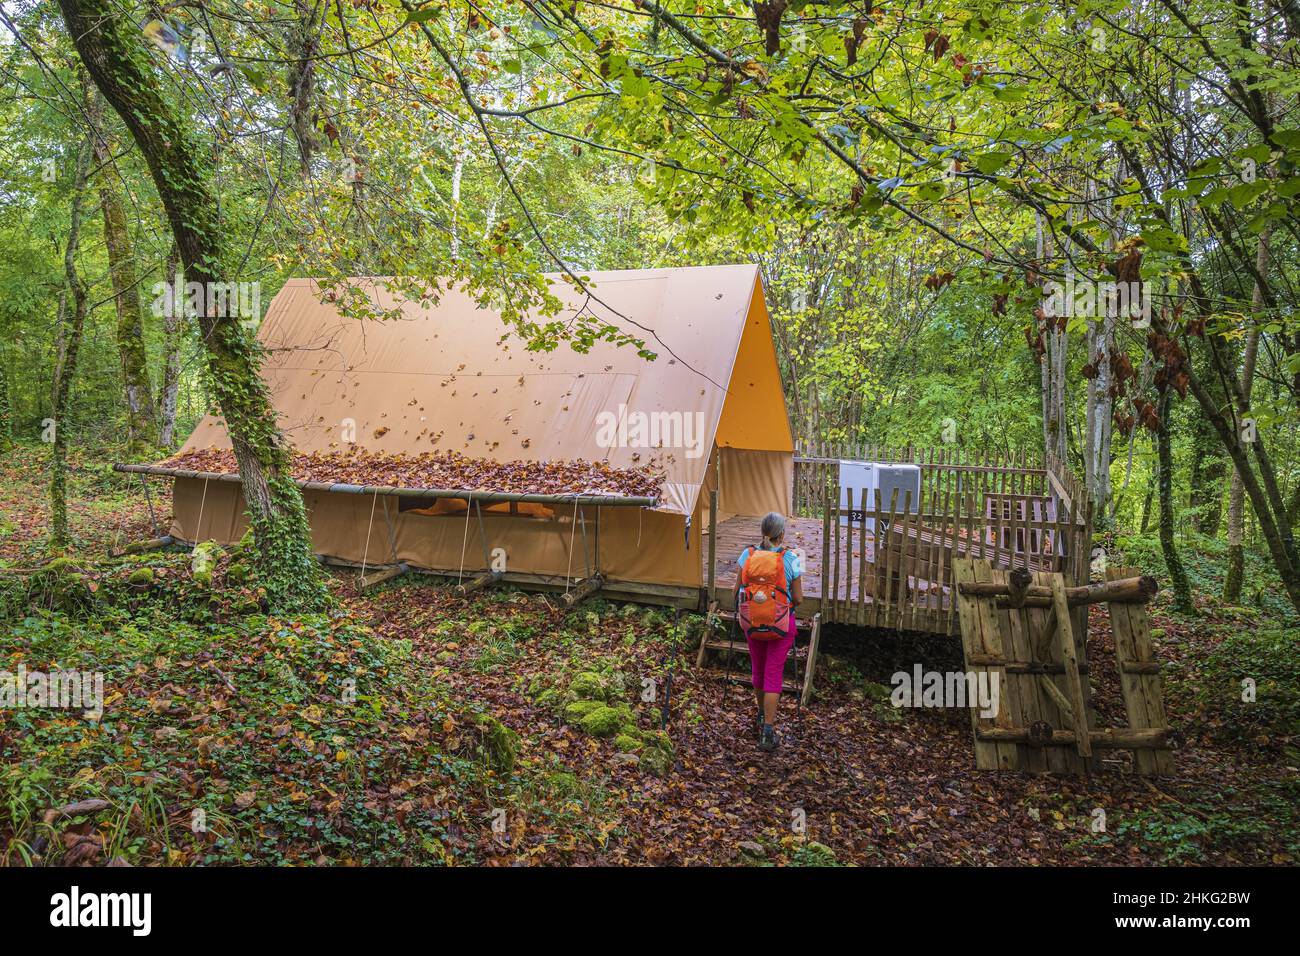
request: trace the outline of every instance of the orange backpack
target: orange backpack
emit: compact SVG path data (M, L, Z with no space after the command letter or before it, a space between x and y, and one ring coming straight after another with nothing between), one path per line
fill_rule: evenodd
M740 571L741 588L739 593L738 618L741 627L755 639L773 640L788 636L792 607L785 571L784 554L788 549L784 547L776 551L766 551L754 546Z

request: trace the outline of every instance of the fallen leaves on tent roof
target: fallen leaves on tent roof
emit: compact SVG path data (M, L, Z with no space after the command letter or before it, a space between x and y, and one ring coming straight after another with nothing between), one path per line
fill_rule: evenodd
M497 461L473 458L452 451L393 455L354 450L346 452L295 452L293 456L293 477L302 480L402 488L457 489L523 494L598 494L657 497L666 474L655 462L622 469L599 461ZM238 473L233 451L211 448L178 454L161 463L163 467L218 474Z

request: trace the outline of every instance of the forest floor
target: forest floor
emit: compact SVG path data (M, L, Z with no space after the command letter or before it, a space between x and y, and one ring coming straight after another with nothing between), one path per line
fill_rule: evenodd
M94 669L105 674L105 712L99 720L38 708L0 710L0 863L118 863L793 864L1293 864L1300 859L1297 632L1277 606L1225 607L1203 577L1197 618L1175 616L1162 599L1151 609L1170 720L1188 739L1171 778L1137 778L1122 751L1091 778L975 771L968 716L956 710L896 710L886 700L890 675L920 660L928 669L960 669L960 646L952 639L845 630L828 633L813 705L800 711L783 702L780 750L761 754L750 731L750 689L693 668L700 616L593 599L563 615L552 597L503 589L466 600L428 578L409 576L361 596L349 576L334 575L337 611L289 621L264 615L238 552L223 557L210 587L191 580L188 555L168 551L109 562L103 556L112 542L151 537L149 509L139 489L96 462L74 461L71 520L79 541L71 562L56 570L15 572L40 566L44 534L43 449L22 448L0 467L0 670ZM1117 685L1102 666L1093 679L1100 722L1124 723ZM1091 616L1089 657L1114 659L1103 613ZM154 509L165 523L170 503L162 482L152 484ZM1133 539L1125 559L1150 564L1150 542ZM1243 677L1256 680L1256 702L1240 701ZM1209 574L1213 556L1191 562L1194 574Z

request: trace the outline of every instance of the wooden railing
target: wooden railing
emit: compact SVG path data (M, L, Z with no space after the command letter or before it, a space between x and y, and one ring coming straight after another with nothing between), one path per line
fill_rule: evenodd
M821 448L796 458L795 481L796 514L823 518L821 608L823 621L956 634L957 624L952 563L954 556L988 560L996 567L1062 572L1072 584L1088 580L1091 519L1078 481L1054 459L1035 461L1028 453L1006 457L944 449ZM872 500L861 490L855 502L838 484L839 459L915 463L921 465L921 490L915 503L910 491Z
M821 517L830 492L838 485L839 460L918 464L921 471L921 501L938 500L948 494L1002 494L1051 495L1051 478L1042 458L1027 451L1008 456L952 447L922 448L816 443L797 446L794 461L794 514L806 517Z

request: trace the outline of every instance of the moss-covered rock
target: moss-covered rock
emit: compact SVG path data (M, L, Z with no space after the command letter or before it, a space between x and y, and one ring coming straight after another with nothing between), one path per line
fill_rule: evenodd
M582 717L579 721L579 726L586 732L595 736L603 737L615 735L626 726L627 720L626 716L619 708L604 706L599 706Z
M96 593L89 578L74 559L67 557L57 557L42 567L37 573L33 574L27 586L28 598L32 605L59 609L68 612L85 611L96 603Z
M621 733L615 737L614 744L617 750L621 752L628 753L635 752L641 750L643 745L641 741L635 736L624 733Z
M226 570L226 579L230 582L240 584L244 583L249 579L250 573L249 567L241 561L237 561L231 563Z
M221 546L214 541L210 540L199 543L194 547L191 557L191 571L193 579L199 584L205 586L210 586L213 572L223 553Z
M791 865L807 867L836 867L840 865L833 850L825 845L815 841L808 841L800 846L793 855L791 859Z
M569 684L569 692L579 700L602 701L606 699L607 692L605 680L599 673L588 671L577 674Z
M564 709L564 718L571 723L579 723L592 712L599 709L610 709L600 701L583 700L570 703Z
M555 688L546 688L535 694L534 699L538 706L549 708L553 708L557 706L561 703L563 696L559 690Z
M669 742L667 747L659 746L645 746L640 755L640 765L653 775L662 777L667 775L672 769L675 759L675 750Z
M128 580L131 585L142 588L147 587L153 584L155 579L155 573L152 567L141 567L134 570L130 575Z
M890 702L893 691L891 687L881 683L870 681L864 681L862 685L862 691L867 698L874 701L886 703Z
M480 713L473 716L473 723L480 733L480 751L486 760L490 768L498 773L508 773L513 770L517 759L519 740L518 734L490 715Z

